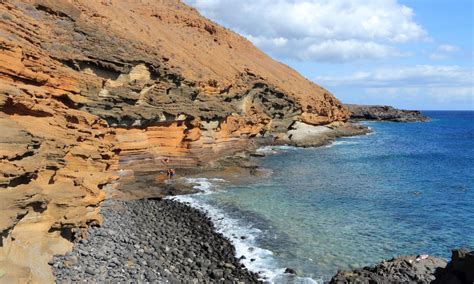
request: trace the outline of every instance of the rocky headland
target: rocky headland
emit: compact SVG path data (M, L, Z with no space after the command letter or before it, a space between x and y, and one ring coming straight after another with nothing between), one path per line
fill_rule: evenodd
M426 255L397 257L389 260L384 261L377 265L372 267L366 267L348 272L339 272L331 279L330 284L361 283L422 283L445 284L453 284L474 283L474 251L469 252L467 249L454 249L452 253L451 261L448 263L446 260Z
M427 121L430 119L423 115L420 111L412 110L405 110L397 109L393 107L389 106L370 105L366 105L344 104L348 109L350 113L350 119L355 121L366 120L382 121L405 122L419 122Z

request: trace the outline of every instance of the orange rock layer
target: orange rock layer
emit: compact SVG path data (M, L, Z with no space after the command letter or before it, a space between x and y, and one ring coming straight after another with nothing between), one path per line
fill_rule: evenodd
M143 129L117 129L116 134L117 144L121 151L119 165L120 169L129 169L143 171L155 171L162 168L162 159L169 158L169 165L174 167L187 168L202 166L209 162L237 152L249 150L254 146L250 138L259 134L265 123L260 117L243 117L231 115L222 121L208 122L192 121L193 125L185 121L169 122Z
M163 157L170 157L172 164L181 167L204 166L211 161L253 147L252 138L283 134L297 121L315 125L321 125L347 120L348 112L328 91L307 80L290 68L273 60L240 36L202 17L193 9L178 1L86 0L3 0L0 4L0 283L45 283L54 281L48 262L54 254L62 254L71 249L73 239L80 238L89 224L101 222L99 211L105 196L103 187L115 179L116 169L157 170Z

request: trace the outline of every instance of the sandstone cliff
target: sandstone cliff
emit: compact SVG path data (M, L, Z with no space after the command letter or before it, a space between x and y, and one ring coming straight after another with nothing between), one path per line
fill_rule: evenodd
M305 79L292 69L271 59L242 37L202 17L193 9L178 1L90 0L5 0L0 2L0 237L0 282L49 282L53 280L48 263L53 254L61 254L71 249L71 238L81 238L81 233L89 224L100 223L99 206L105 195L103 187L115 179L114 172L118 169L156 170L162 157L171 157L171 164L187 167L203 165L210 161L252 147L251 138L285 133L296 121L315 126L344 121L348 118L348 110L326 90Z

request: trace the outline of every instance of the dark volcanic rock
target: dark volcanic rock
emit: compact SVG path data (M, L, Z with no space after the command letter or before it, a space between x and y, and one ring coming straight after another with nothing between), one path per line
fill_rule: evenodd
M53 268L57 282L69 282L79 280L89 283L106 282L157 282L186 283L221 282L235 283L239 282L252 283L259 282L258 275L247 270L235 256L235 249L229 241L221 234L215 232L213 224L205 214L185 204L167 199L163 200L142 200L126 202L112 201L107 201L102 210L105 220L102 227L90 227L88 239L77 243L73 252L65 256L56 256L55 261L50 263Z
M468 250L464 249L458 249L452 251L452 259L445 268L438 271L436 279L433 283L435 284L448 283L474 283L474 251L469 252Z
M351 114L351 120L372 120L383 121L406 122L426 121L430 119L425 116L418 111L410 110L402 110L394 108L390 106L379 106L346 104L345 106L348 108Z
M428 256L406 256L394 258L388 261L384 261L373 267L366 267L349 272L338 272L330 281L331 284L353 283L429 283L440 284L448 283L453 284L474 283L474 251L469 252L467 249L457 249L452 251L452 259L448 264L444 259Z
M349 272L338 272L330 281L331 284L354 283L429 283L436 279L435 274L440 267L445 267L447 263L445 260L429 256L427 258L412 256L404 256L385 261L373 267L366 267Z

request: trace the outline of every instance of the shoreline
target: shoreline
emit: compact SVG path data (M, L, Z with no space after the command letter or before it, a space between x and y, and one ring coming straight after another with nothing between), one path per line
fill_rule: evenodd
M107 197L101 206L101 212L104 218L104 224L99 227L89 227L88 232L89 236L84 240L75 242L73 251L63 256L55 256L54 261L50 262L57 282L79 279L85 279L93 281L110 280L122 280L133 279L145 281L147 279L145 265L131 266L118 261L116 257L105 257L99 252L95 252L95 247L101 244L96 242L104 236L115 237L114 234L128 232L129 223L133 218L144 219L144 224L150 224L146 214L142 216L126 217L125 223L119 225L114 218L119 220L123 217L111 212L110 204L145 204L151 200L155 202L172 202L183 211L199 219L209 226L207 233L220 240L228 250L232 251L235 270L247 277L248 282L268 281L268 274L263 273L257 274L263 270L250 272L235 255L236 248L232 241L230 236L223 236L206 212L202 209L197 209L185 201L172 200L168 197L179 196L190 196L201 193L200 189L190 183L177 179L167 182L156 178L161 172L132 172L132 176L124 170L123 177L114 183L106 187ZM256 150L262 146L278 147L285 146L281 142L269 145L268 140L256 141L254 149L218 160L207 167L196 169L183 169L180 175L188 174L185 178L199 177L204 176L211 179L224 175L232 182L232 176L241 181L259 177L258 168L258 160L266 155ZM363 135L370 133L370 128L358 124L347 124L340 126L313 126L318 130L313 133L306 133L307 128L296 130L311 143L287 139L288 146L299 147L318 147L329 145L339 137ZM157 270L149 274L156 276L156 280L165 281L181 277L181 280L192 281L198 277L194 274L180 274L181 272L164 274L164 269L157 264ZM108 256L114 256L116 252L126 248L129 244L120 238L111 240L125 247L108 250ZM202 271L202 280L215 281L215 273ZM119 267L123 269L121 273L108 275L105 268L112 268L116 271ZM222 267L222 262L214 263L210 262L216 267ZM137 273L142 273L142 279L135 278ZM247 264L256 260L252 258L246 260ZM322 134L320 128L328 128ZM160 234L170 228L155 233ZM178 252L184 248L177 247ZM286 276L294 277L291 273ZM165 223L163 229L169 224ZM175 212L179 215L179 209ZM111 225L116 227L110 229ZM135 241L146 241L139 239Z
M257 149L268 146L289 146L305 148L310 147L321 147L329 145L339 138L370 135L372 130L360 122L317 126L297 122L287 133L277 136L257 138L251 140L251 146L245 150L217 159L196 167L181 167L175 164L171 165L176 171L178 177L197 178L201 177L218 178L224 176L227 181L234 183L241 183L249 179L258 178L259 158L266 156ZM181 195L199 192L189 184L178 179L168 180L163 170L151 170L147 168L135 168L133 169L122 169L117 172L119 180L106 186L107 199L113 198L121 200L130 200Z
M395 281L423 283L445 283L445 281L452 279L461 279L461 283L470 283L462 279L474 279L472 273L469 272L469 267L474 267L474 251L469 252L465 247L460 249L453 249L453 253L451 262L448 257L441 257L438 255L420 255L396 256L389 259L384 259L377 263L372 263L370 267L366 266L355 269L352 271L338 271L337 273L325 278L307 278L284 273L285 268L275 268L272 270L280 270L280 275L286 278L278 278L278 282L273 278L265 278L272 283L279 283L284 279L304 279L318 283L368 283L372 281L379 283L384 280ZM275 150L279 147L298 147L290 145L266 145L270 148L264 151L275 155ZM205 203L204 204L198 202L192 206L199 209L209 215L209 210L205 207L214 205ZM258 148L256 152L261 153L262 148ZM189 199L185 198L183 202L189 203ZM463 259L459 260L458 254L461 254ZM326 143L326 148L333 143ZM221 208L214 206L214 209L221 210ZM372 131L364 135L372 135ZM214 218L222 218L220 214ZM232 239L230 235L228 233L228 239ZM192 195L188 195L192 199ZM185 195L180 197L187 197ZM180 196L177 197L179 201ZM290 280L290 283L294 283Z
M220 184L224 180L218 181L211 178L198 178L189 182L194 183L196 188L200 188L202 191L196 194L175 196L170 199L186 204L200 211L210 218L215 227L217 233L221 234L228 239L235 249L236 256L245 267L258 275L260 280L269 283L274 283L287 282L292 283L296 280L297 283L311 283L315 282L312 278L306 277L300 277L295 270L289 267L280 267L277 261L274 257L274 252L260 246L259 241L265 229L255 227L253 223L244 218L239 214L235 215L228 211L229 208L223 208L214 204L208 200L201 198L219 191ZM239 211L238 207L233 209Z
M196 206L192 206L192 204L187 203L186 198L183 199L185 200L179 200L182 199L180 197L193 196L194 195L179 195L179 197L174 198L171 200L167 199L159 201L155 200L152 200L152 202L171 202L175 204L181 204L179 205L175 205L178 207L187 208L189 209L183 209L184 211L192 209L191 211L194 211L198 215L203 216L204 220L210 224L211 228L211 234L214 235L218 235L218 237L223 238L225 243L226 242L227 242L226 247L231 251L232 251L233 256L233 260L236 261L235 264L229 263L234 266L237 271L240 271L241 268L245 275L247 272L254 275L253 278L251 275L251 279L247 281L249 282L254 282L258 281L254 278L256 277L261 281L265 281L272 280L272 278L263 278L266 277L265 272L260 275L257 274L252 272L248 272L250 269L250 267L243 268L241 261L242 263L241 259L235 257L240 255L236 255L237 251L236 247L232 240L231 236L227 235L227 236L223 235L222 232L219 232L219 229L216 223L213 221L211 219L209 212L201 208L196 209ZM185 281L191 281L202 282L199 280L205 279L209 279L206 281L214 281L218 280L214 277L218 277L221 275L219 270L216 274L213 271L205 273L200 273L202 274L201 278L195 278L199 276L196 274L186 274L186 271L182 272L182 271L178 269L178 271L174 271L175 269L170 270L166 268L170 273L166 272L166 275L164 274L165 270L159 271L155 271L149 274L154 275L158 277L158 276L163 278L152 278L154 279L162 281L169 281L168 277L175 280L179 278L180 277L192 277L190 278L181 278L178 280ZM61 276L57 278L57 282L61 280L65 274L60 273L56 275L56 271L60 271L65 268L64 267L64 263L68 263L71 257L74 259L74 254L78 252L76 248L75 248L72 254L69 254L64 257L55 258L56 262L53 263L53 266L56 265L55 276ZM345 274L340 273L333 277L332 283L343 283L343 277L353 277L351 278L346 278L349 279L354 279L354 274L350 272L346 272ZM125 277L126 280L135 279L146 281L149 280L146 275L147 271L145 270L141 271L140 269L143 269L147 266L140 267L140 264L137 269L137 267L133 268L143 275L141 279L135 278L129 278ZM246 160L242 158L240 158L233 161L234 162L234 166L236 165L238 166L242 166L242 162L243 163L247 166L243 167L246 171L250 169L256 170L253 166L249 166L249 164L245 164ZM119 201L109 200L105 202L131 203L135 203L140 204L148 202L150 200L144 199L140 199L142 200L130 201ZM85 270L85 276L89 277L97 275L102 275L99 273L103 273L99 270L94 271L92 269L88 269L89 273ZM435 279L432 277L434 277L432 273L430 273L434 270L430 268L427 274L424 276L421 274L417 274L419 279L424 279L423 277L427 277L426 279ZM367 267L363 267L365 268L357 270L353 273L360 273L358 271L361 271L360 274L364 277L368 277L368 273L371 278L370 273L364 272L367 271L371 272L370 271ZM101 237L103 233L98 233L100 234L93 233L92 235L92 239L88 241L86 241L86 244L92 242L93 244L93 238ZM106 236L109 228L107 226L107 213L103 215L105 216L104 228L106 232ZM186 246L185 245L183 249L183 245L178 245L176 250L181 251L186 250ZM254 156L250 153L249 152L247 158L258 158L261 156L259 155ZM232 273L227 271L227 275L222 274L223 278L219 278L221 280L225 279L228 275L232 275ZM222 263L222 262L216 264L217 269L223 268ZM410 274L410 268L402 267L406 270L402 274L406 273ZM203 187L204 186L201 185L197 186L190 186L194 188L198 188L202 191ZM130 225L130 223L128 222L122 222L122 224L121 225L126 227ZM385 278L385 276L389 277L391 272L384 272ZM228 165L226 166L230 165L225 163L232 163L227 160L227 161L220 165ZM193 193L189 191L189 185L188 188L184 190L188 193ZM169 230L165 227L161 226L164 231L168 231ZM136 273L132 275L128 274L127 273L128 277L134 277ZM145 216L138 217L139 219L141 218L146 218L146 213ZM120 270L123 272L129 273L129 271L125 270L126 271ZM93 252L94 250L95 246L91 246ZM107 210L109 209L107 206L103 208ZM236 277L232 280L237 282ZM94 230L98 228L96 228L92 228L89 230ZM88 256L87 254L85 257L90 257L90 252ZM257 151L254 153L259 153L262 151ZM94 259L98 257L93 255ZM296 277L294 276L290 276L290 274L286 275L292 277ZM104 279L110 280L110 278L106 278ZM152 227L156 227L158 226L149 226ZM274 146L278 147L280 146L276 145ZM250 173L251 171L252 170L247 171ZM58 263L63 263L63 265L62 265ZM380 277L378 276L373 276L376 277ZM82 279L86 279L84 278L79 278ZM173 185L171 186L175 186L177 185ZM198 195L200 191L198 191ZM150 223L146 224L150 225ZM173 272L175 273L177 274L173 274ZM94 279L96 278L92 278L92 280ZM83 255L82 258L84 258L84 257ZM283 270L282 273L280 274L283 274ZM178 235L181 236L181 234ZM81 249L80 246L79 249ZM117 249L120 250L120 248ZM201 187L200 189L199 186ZM136 212L138 211L133 211ZM99 230L101 229L100 227ZM100 261L100 256L99 259ZM213 263L212 261L211 264ZM149 267L148 263L147 264ZM224 265L226 264L225 262ZM321 281L323 280L318 280Z
M246 257L238 257L236 246L232 239L221 232L210 214L204 208L190 204L187 198L145 199L129 201L107 200L102 208L104 219L102 226L91 226L88 230L86 239L76 241L73 251L63 256L55 256L50 263L57 283L67 283L84 281L97 283L110 281L125 282L133 280L148 283L210 283L218 282L241 283L328 283L332 284L379 281L430 283L444 283L461 279L461 284L474 279L470 268L474 263L474 253L463 249L452 251L452 259L449 263L444 259L431 256L402 256L383 261L371 267L365 267L346 272L340 271L329 280L300 277L291 273L291 269L280 269L279 274L269 278L265 271L254 272L242 262ZM235 239L252 237L248 233L233 237Z

